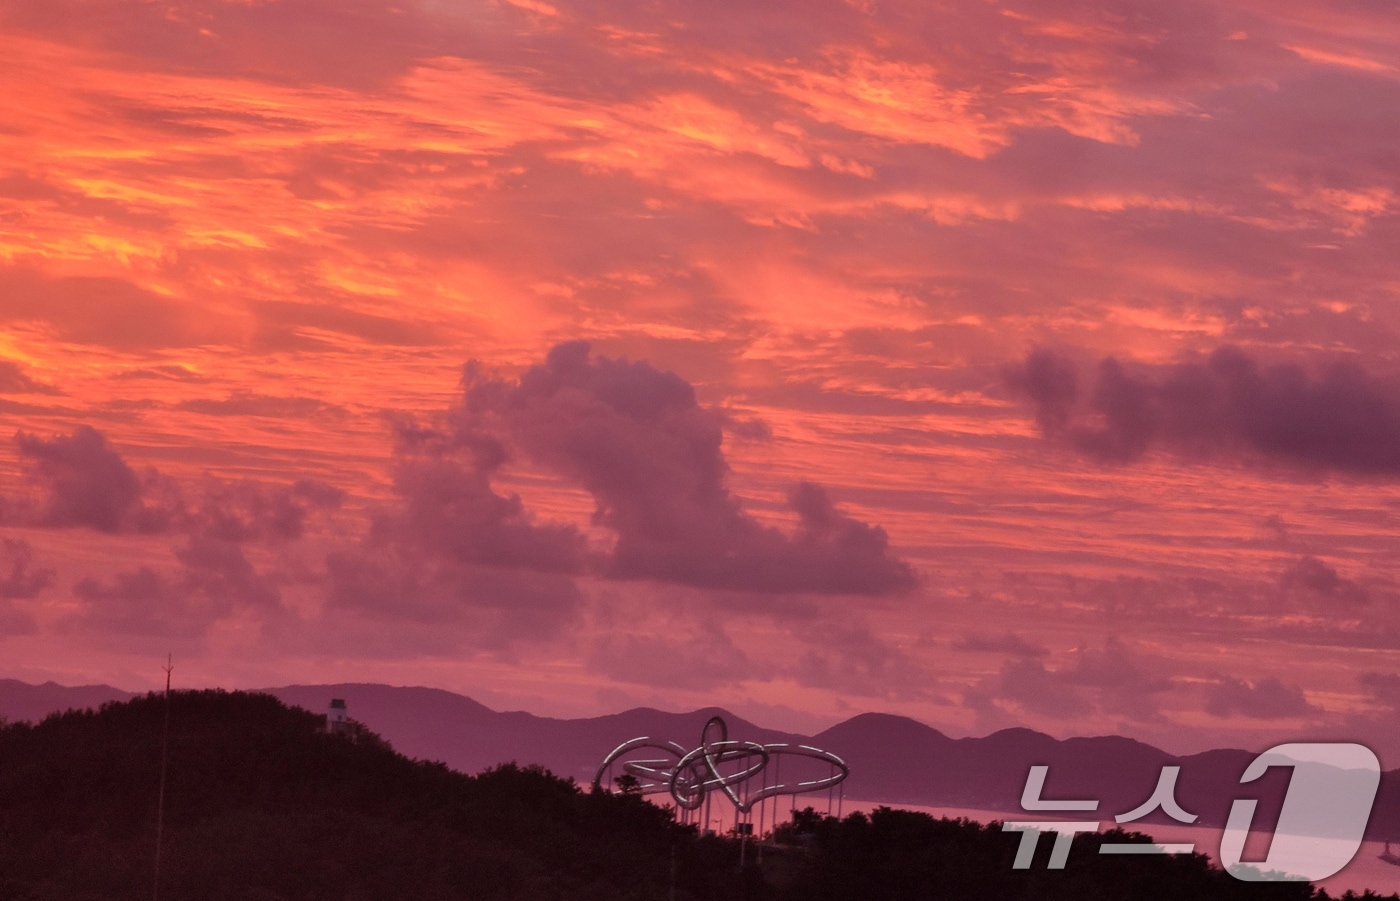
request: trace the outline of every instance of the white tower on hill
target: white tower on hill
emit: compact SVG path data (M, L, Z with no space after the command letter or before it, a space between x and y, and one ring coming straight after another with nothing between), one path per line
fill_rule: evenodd
M344 733L350 730L347 705L344 699L332 699L329 704L327 718L327 731L334 734Z

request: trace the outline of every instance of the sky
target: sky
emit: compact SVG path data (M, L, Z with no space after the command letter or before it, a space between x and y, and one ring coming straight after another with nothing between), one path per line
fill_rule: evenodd
M0 0L0 590L0 678L153 689L169 652L178 685L240 688L343 680L446 687L497 708L566 716L721 705L767 726L812 732L865 710L906 714L957 736L1025 725L1058 736L1123 733L1180 753L1325 736L1364 741L1400 767L1400 14L1377 0L1084 0L801 0L615 3L610 0Z

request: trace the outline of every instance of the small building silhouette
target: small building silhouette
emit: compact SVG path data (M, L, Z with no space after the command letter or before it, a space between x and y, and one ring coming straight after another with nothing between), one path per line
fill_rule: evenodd
M333 734L349 734L352 730L351 722L348 717L348 709L344 699L332 699L329 704L327 716L327 731Z

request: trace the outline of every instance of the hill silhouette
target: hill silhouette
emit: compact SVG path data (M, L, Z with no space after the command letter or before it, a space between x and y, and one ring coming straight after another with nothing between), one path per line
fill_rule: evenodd
M38 722L53 713L74 709L96 708L109 701L130 699L136 695L107 685L66 686L50 681L36 686L13 679L0 679L0 719Z
M664 897L670 849L682 832L664 811L635 797L585 793L539 769L504 766L474 777L454 772L442 765L412 762L364 729L349 737L326 734L323 717L286 706L269 695L204 691L173 694L161 897L172 899L490 899L583 898L616 899ZM143 899L151 894L162 699L148 696L90 711L56 715L35 726L17 723L0 729L0 899ZM724 848L693 840L684 845L679 874L687 898L716 897L739 890L737 874L706 859Z
M347 698L352 715L415 760L438 760L461 772L476 772L506 762L536 764L587 786L604 755L630 737L648 735L693 747L707 718L722 714L734 739L813 744L841 755L852 765L845 796L872 802L1001 811L1017 815L1028 768L1038 764L1050 765L1045 797L1094 797L1105 816L1133 809L1146 798L1165 764L1181 767L1176 799L1205 825L1224 825L1233 799L1243 795L1238 778L1258 751L1224 749L1179 756L1122 736L1077 737L1062 740L1028 729L1005 729L990 736L955 739L905 716L863 713L809 738L762 727L716 707L677 714L646 708L583 719L557 719L520 712L498 712L465 696L434 688L398 687L367 683L343 683L324 686L289 686L264 690L298 707L322 712L330 698ZM12 680L0 680L0 716L40 720L45 712L131 697L112 687L27 686ZM1400 770L1383 773L1367 837L1400 841ZM1249 786L1249 796L1259 799L1255 828L1269 831L1281 810L1289 772L1275 768ZM1171 823L1160 811L1144 819L1145 823Z
M803 742L806 737L759 727L723 709L714 706L685 713L669 713L649 708L638 708L617 714L579 719L557 719L520 712L497 712L467 697L432 688L400 688L376 684L344 683L329 685L291 686L265 689L285 702L313 710L322 710L331 697L347 699L351 715L391 740L395 747L410 757L442 761L463 772L475 772L502 763L538 764L559 775L590 783L603 757L623 741L641 735L663 736L693 747L705 722L713 715L724 716L734 736L762 742Z
M1020 815L1019 801L1030 765L1049 765L1045 797L1098 799L1103 816L1134 810L1147 796L1165 765L1181 766L1176 799L1204 825L1223 826L1233 799L1243 796L1239 778L1259 750L1221 749L1181 757L1120 735L1059 739L1024 728L1006 729L984 737L953 739L927 725L905 717L875 713L859 714L810 738L760 727L718 707L673 714L645 707L602 717L559 719L519 712L497 712L467 697L439 689L344 682L265 689L290 704L321 712L331 697L348 699L350 713L410 758L441 761L461 772L474 773L502 763L534 764L587 785L605 754L626 739L645 734L694 747L704 722L714 714L725 716L733 738L758 741L809 743L836 753L851 763L852 775L844 787L846 797L871 802L979 809ZM106 686L65 689L57 685L32 686L0 679L0 717L39 719L35 712L88 706L129 695ZM1384 772L1367 834L1370 839L1400 841L1400 771ZM1269 832L1278 818L1289 777L1288 771L1276 768L1249 785L1247 796L1259 799L1254 828ZM1171 823L1160 811L1146 817L1144 823Z
M745 898L749 901L953 899L1277 899L1283 901L1326 898L1306 885L1239 883L1198 856L1101 859L1096 850L1104 835L1077 838L1066 869L1021 871L1010 869L1020 837L989 826L885 808L836 820L807 810L766 842L761 866L752 850L741 870L736 839L699 835L641 797L589 792L538 767L501 766L471 777L440 764L411 761L362 726L345 735L327 734L323 718L263 694L198 690L173 694L161 899L168 901L316 901L490 899L700 900ZM152 695L0 728L0 897L8 901L112 901L150 897L163 699Z
M318 711L333 696L347 699L353 714L411 757L441 761L471 773L506 761L538 765L587 784L606 753L628 738L647 735L694 747L705 720L717 713L727 720L732 738L764 742L806 743L832 751L852 765L844 796L874 802L980 809L1021 815L1019 803L1030 765L1049 765L1045 797L1099 799L1101 814L1114 815L1135 809L1153 789L1163 766L1181 766L1176 798L1203 825L1224 826L1233 800L1242 795L1239 778L1258 752L1225 748L1182 757L1121 735L1060 739L1025 728L1005 729L984 737L954 739L925 724L906 717L876 713L861 714L810 737L766 729L716 706L678 714L643 707L607 716L560 720L521 712L497 712L469 698L438 689L343 683L267 689L285 701ZM1385 773L1367 836L1400 841L1400 772ZM1277 821L1290 777L1287 770L1274 769L1248 786L1248 796L1259 800L1255 828L1268 832ZM1160 810L1143 819L1147 823L1173 823Z

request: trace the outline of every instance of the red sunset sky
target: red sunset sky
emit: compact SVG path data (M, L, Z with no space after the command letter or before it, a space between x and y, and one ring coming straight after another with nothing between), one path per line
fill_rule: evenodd
M719 704L767 725L812 731L867 709L903 713L960 736L1023 724L1061 736L1122 732L1179 752L1334 734L1371 742L1393 768L1400 755L1400 14L1374 0L1103 2L840 0L613 3L609 0L0 0L0 677L152 688L168 651L184 686L369 681L447 687L499 708L568 716Z

